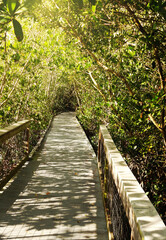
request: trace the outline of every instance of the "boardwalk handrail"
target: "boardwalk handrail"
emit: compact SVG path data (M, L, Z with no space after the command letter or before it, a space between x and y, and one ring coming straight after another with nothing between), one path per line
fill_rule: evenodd
M30 120L23 120L21 121L20 121L9 126L3 129L0 129L0 144L1 144L10 138L14 136L18 133L28 128L30 124Z
M115 187L123 206L129 224L130 230L129 238L116 238L121 239L142 240L158 240L162 240L166 239L166 228L164 223L142 188L129 168L119 152L116 147L105 125L100 126L99 135L98 159L98 163L101 174L101 178L103 181L103 189L106 200L105 202L108 213L111 217L111 222L114 222L112 211L115 209L111 209L112 205L113 197L111 188ZM113 232L117 230L113 228ZM112 181L109 179L112 178Z
M25 130L26 138L24 142L25 146L24 149L25 147L26 152L26 156L18 162L16 166L10 171L8 175L5 176L0 182L0 189L2 189L5 185L17 172L23 165L27 160L29 155L29 128L31 120L22 120L7 127L3 129L0 129L0 145L4 143L7 140L21 132Z

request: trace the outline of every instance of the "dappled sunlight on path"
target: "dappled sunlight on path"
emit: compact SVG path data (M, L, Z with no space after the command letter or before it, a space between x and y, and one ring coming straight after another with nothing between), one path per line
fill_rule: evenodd
M8 189L1 194L0 199L0 239L26 239L39 240L54 239L58 240L62 239L66 240L79 239L104 240L108 239L101 193L96 160L94 153L85 135L77 121L74 113L64 113L57 116L54 120L43 147L33 160L26 165L20 172L15 180Z

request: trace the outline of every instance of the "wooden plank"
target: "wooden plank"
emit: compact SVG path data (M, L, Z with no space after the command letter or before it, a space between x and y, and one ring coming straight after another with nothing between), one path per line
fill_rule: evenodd
M20 121L14 124L3 129L0 129L0 144L1 144L10 138L14 136L18 133L27 128L30 124L30 121L32 120L24 120Z

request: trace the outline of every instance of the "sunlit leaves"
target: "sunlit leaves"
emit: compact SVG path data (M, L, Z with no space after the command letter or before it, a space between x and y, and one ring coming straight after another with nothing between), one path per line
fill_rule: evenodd
M156 12L160 13L165 19L166 21L166 2L161 0L150 0L148 4L147 3L147 8L150 9L151 9Z
M13 15L17 9L20 5L21 4L17 1L19 0L7 0L6 5L7 9L11 16L13 16Z
M96 5L92 5L92 12L95 13L96 9Z
M17 14L18 15L19 14L17 10L19 9L20 5L19 1L17 0L6 0L8 1L3 1L3 4L1 5L0 14L0 24L2 24L2 27L5 29L12 20L13 23L14 31L17 39L20 43L23 39L23 33L21 25L15 18Z

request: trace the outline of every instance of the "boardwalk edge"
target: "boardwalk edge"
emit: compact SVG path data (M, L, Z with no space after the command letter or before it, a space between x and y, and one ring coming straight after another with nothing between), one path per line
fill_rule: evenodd
M153 205L140 185L122 157L120 153L117 149L105 125L101 125L99 135L99 141L102 145L102 151L99 143L99 150L98 159L100 167L101 167L100 161L101 155L104 152L108 165L108 170L112 177L117 189L119 195L122 201L131 229L131 239L140 240L144 239L145 240L166 240L166 227L164 223Z

